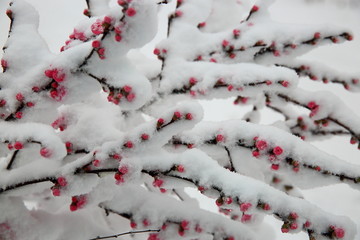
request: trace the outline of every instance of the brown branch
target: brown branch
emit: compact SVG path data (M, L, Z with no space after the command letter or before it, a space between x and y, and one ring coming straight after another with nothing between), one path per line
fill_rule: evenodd
M289 120L291 118L286 114L281 110L282 109L276 107L269 104L266 104L266 107L284 116L285 117L285 121Z
M358 141L360 141L360 134L358 134L348 126L340 121L341 120L336 119L332 117L328 116L326 119L331 121L347 130L353 137L357 138ZM310 108L306 105L299 102L299 101L284 94L277 94L277 96L281 98L287 102L290 102L295 104L299 106L301 106L310 110Z
M347 40L349 40L349 34L345 32L335 36L333 36L333 35L325 37L319 38L314 37L310 39L302 41L300 44L305 45L315 45L321 41L329 40L335 43L335 42L331 40L334 38L341 37ZM256 54L255 52L254 59L255 59L258 57L267 53L272 53L272 54L276 51L276 47L272 45L266 47L264 47L260 49ZM296 50L292 47L296 44L285 44L284 46L284 50L289 49L291 49Z
M318 80L318 76L308 67L304 65L296 66L291 66L283 64L276 64L276 66L279 66L288 68L293 70L300 76L306 76L315 81ZM354 84L352 85L358 84L358 79L356 78L351 78L351 81L342 80L338 79L340 78L335 76L329 78L324 76L321 80L324 84L331 82L331 83L340 84L346 89L347 89L349 88L349 84Z
M330 175L339 178L340 181L348 180L352 183L356 184L360 183L360 175L357 177L352 177L348 176L344 173L345 174L337 174L323 168L321 173L326 173L326 175ZM234 145L240 147L247 148L251 150L257 149L255 145L248 145L244 144L245 140L243 139L238 139L231 143L228 144L230 145ZM192 143L185 142L178 139L172 139L169 144L189 146ZM218 145L218 143L215 138L211 139L205 140L201 143L204 145ZM312 166L305 163L303 163L303 166L307 168L316 172L320 172L319 171L317 167L319 166ZM293 161L291 162L296 162L298 161L292 159L293 158L288 157L287 159L291 159ZM269 152L265 154L270 156L271 152L270 152ZM220 146L222 146L222 142Z
M194 179L181 176L172 174L173 173L168 173L162 172L162 174L166 175L166 176L181 180L186 181L193 184L199 188L200 186L198 180L194 180ZM273 215L280 219L285 223L283 224L288 224L293 221L286 213L274 212L272 212L272 216ZM210 188L218 192L220 196L225 196L223 192L222 193L222 188L214 184L209 187ZM264 200L259 198L258 200L257 209L265 212L268 211L263 209L265 201ZM142 172L150 175L151 176L153 176L154 172L155 171L148 171L144 169L143 168ZM317 233L327 237L331 236L332 235L328 232L320 232L322 233ZM238 205L242 203L238 197L234 198ZM310 229L303 227L303 231L307 231L316 232L312 229ZM204 194L203 192L200 193Z
M213 85L213 89L227 89L230 87L236 88L237 87L254 87L263 85L267 85L267 81L254 82L246 83L240 86L237 86L226 83L219 80ZM185 85L181 88L173 89L171 93L172 94L183 94L190 93L192 87L199 83L200 82L198 82L193 85L190 84L186 85ZM280 81L277 83L281 84Z
M260 40L255 43L251 45L246 46L244 45L239 48L236 48L232 45L226 47L222 47L222 51L216 51L212 50L207 53L204 53L203 56L207 56L211 57L215 54L220 54L222 53L229 57L233 54L246 51L252 49L256 49L261 48L254 55L254 59L255 59L265 54L275 54L278 50L273 42L269 43L265 43L264 41ZM333 35L325 37L317 38L316 36L306 40L304 40L299 44L313 46L322 41L330 41L336 43L331 39L335 38L340 37L346 40L351 41L351 35L345 32L338 35L334 36ZM287 40L282 42L284 50L289 50L296 51L297 47L297 44L291 43ZM200 61L203 59L196 58L192 61Z
M342 127L348 131L349 131L351 135L355 137L359 140L360 140L360 135L356 133L349 127L343 123L336 119L332 117L328 117L327 119L333 122Z
M0 188L0 194L5 192L8 191L12 190L25 186L42 182L46 182L50 181L51 182L55 182L56 180L56 178L54 177L45 177L43 178L35 179L23 182L8 186L9 187Z

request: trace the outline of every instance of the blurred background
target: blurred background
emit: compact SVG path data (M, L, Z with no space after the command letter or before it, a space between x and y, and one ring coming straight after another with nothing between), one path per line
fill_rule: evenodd
M274 20L281 22L315 24L333 24L349 28L354 34L354 40L343 44L321 47L301 57L307 60L314 60L328 65L341 72L359 72L360 77L360 0L277 0L271 7L271 15ZM82 13L86 7L85 0L26 0L40 12L40 21L39 32L47 42L51 51L57 53L77 23L85 18ZM335 214L348 216L356 223L360 233L360 192L342 184L331 186L302 191L306 199L324 210ZM330 140L312 142L317 147L346 161L360 165L360 152L355 146L348 144L349 138L335 137ZM354 119L360 119L360 94L347 92L342 86L326 85L303 78L300 82L301 87L310 91L325 90L331 91L340 97L354 112ZM205 111L205 120L218 121L229 119L240 119L245 111L233 105L231 100L214 100L210 102L202 101ZM9 22L5 12L10 0L0 0L0 46L4 45L8 34ZM281 234L280 229L281 224L268 215L265 220L270 225L276 228L276 235L272 238L278 240L298 240L308 239L307 235L303 233L293 235L289 234ZM162 28L157 37L141 51L146 54L151 54L155 44L165 37L165 28ZM261 123L269 124L278 119L276 115L268 113ZM167 15L172 10L166 7L160 11L159 21L164 23ZM209 201L203 200L203 207L214 211L213 200ZM270 232L267 240L272 239ZM356 239L360 239L359 233ZM160 24L160 28L165 25ZM1 50L0 59L2 54Z

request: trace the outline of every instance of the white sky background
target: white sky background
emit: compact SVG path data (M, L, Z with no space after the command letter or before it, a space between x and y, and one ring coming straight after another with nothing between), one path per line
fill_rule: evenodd
M278 0L271 8L272 17L276 20L283 22L300 23L327 23L348 27L355 33L355 41L329 47L321 47L303 57L307 59L314 59L342 71L360 72L360 7L345 7L335 3L344 2L350 2L350 0L318 0L319 4L312 4L305 7L301 3L307 0ZM85 18L81 13L86 6L85 0L28 0L40 13L40 32L47 41L51 50L57 53L73 29L75 24ZM327 211L351 217L358 226L358 232L360 232L360 192L351 189L343 184L311 190L303 191L307 199ZM337 156L344 160L360 165L360 153L355 146L343 143L348 140L338 136L330 141L315 143L318 147L329 153ZM213 120L218 121L233 118L240 118L243 112L232 105L230 101L219 100L204 105L206 120ZM320 89L329 90L341 97L356 114L360 116L360 94L349 93L340 86L326 85L305 79L301 86L312 91ZM0 0L0 47L5 44L9 22L4 12L10 0ZM293 240L308 239L304 234L291 235L279 233L277 240ZM270 123L277 117L267 117L265 123ZM154 47L150 46L144 52L151 52ZM271 216L269 222L274 221ZM158 39L164 36L164 32ZM280 225L276 225L279 230ZM360 233L357 238L360 239Z

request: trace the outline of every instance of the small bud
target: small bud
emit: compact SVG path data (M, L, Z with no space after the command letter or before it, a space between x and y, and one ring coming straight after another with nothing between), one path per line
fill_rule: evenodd
M65 187L67 184L66 178L64 177L59 177L58 179L57 177L57 182L60 186Z
M117 173L114 174L114 177L119 183L125 181L123 179L123 175L117 172Z
M24 95L23 97L22 93L17 93L16 96L16 100L21 102L22 101L24 100Z
M0 102L0 107L1 107L5 106L7 102L5 101L7 100L1 99Z
M99 48L101 46L101 42L98 40L94 40L92 43L92 47L95 48Z
M118 0L117 3L121 6L122 6L126 5L126 1L124 0Z
M265 203L263 206L263 208L265 211L269 211L271 208L269 204Z
M137 224L135 222L131 221L130 223L130 227L133 229L137 228Z
M217 136L216 134L216 142L223 142L225 139L223 135L222 134L218 134Z
M136 11L135 9L130 7L130 9L129 7L126 11L126 15L130 17L131 17L135 16L137 12Z
M175 13L175 17L181 17L183 14L183 12L179 10L176 10Z
M13 14L12 10L8 9L6 10L6 14L11 20L12 18L12 14Z
M277 146L273 149L273 153L276 155L281 155L283 153L283 149L279 146Z
M252 217L252 215L248 214L243 214L241 218L241 222L244 222L242 223L250 221Z
M68 149L72 149L73 145L71 142L67 141L65 144L66 148Z
M162 118L159 118L157 122L157 126L159 127L163 125L165 122L166 121Z
M84 9L83 12L84 15L90 17L91 15L90 16L90 11L88 9Z
M122 159L122 156L119 154L113 154L112 157L113 159L120 160Z
M193 119L193 115L191 113L187 113L185 116L186 120L192 120Z
M215 202L218 207L222 206L224 202L223 198L221 197L219 197Z
M143 222L142 222L145 227L150 225L150 224L149 220L145 219L144 218Z
M182 116L180 112L179 111L175 111L177 112L174 112L173 119L176 119L174 120L181 118Z
M161 187L163 185L164 181L162 179L158 179L158 178L154 180L152 184L154 187Z
M202 22L197 25L198 28L202 28L206 26L206 22Z
M23 114L21 111L15 113L15 118L20 119L22 118Z
M310 101L307 105L310 109L314 109L318 106L314 101Z
M101 161L97 159L96 159L92 161L92 165L96 167L99 167L101 163Z
M254 157L259 157L260 154L259 151L252 151L253 158Z
M109 16L105 16L103 20L103 22L109 24L110 25L111 24L113 19L111 19L113 18Z
M1 65L3 69L7 69L8 67L8 62L6 60L2 59L1 60Z
M28 102L27 101L26 106L30 108L36 105L32 102Z
M120 42L122 39L121 35L117 34L115 36L115 41Z
M343 238L345 235L345 231L341 228L335 228L334 233L335 237L339 239Z
M181 172L185 172L185 167L182 165L178 165L176 168L177 171L183 173Z
M295 222L293 222L292 224L291 222L290 229L294 230L298 228L298 224Z
M185 230L189 230L189 221L185 220L184 220L182 222L181 220L180 226Z
M160 53L160 49L156 48L153 50L154 55L160 55L161 51Z
M226 204L231 204L233 201L234 200L230 197L227 197L225 200Z
M276 171L277 170L279 169L279 165L277 164L272 164L271 167L271 169Z
M144 140L144 141L149 139L149 135L144 133L141 135L141 139Z
M47 158L51 156L51 152L48 148L44 147L42 149L41 147L40 154L41 156L45 158Z
M20 150L24 148L22 147L24 147L22 143L18 141L16 141L13 145L13 146L16 150Z
M225 47L227 47L229 45L229 41L225 40L222 41L222 46Z
M40 90L40 88L36 86L34 86L33 88L32 86L32 91L35 92L39 92Z
M12 150L13 149L13 145L10 143L9 142L7 146L9 150Z
M233 32L234 37L237 38L240 34L240 30L238 29L234 29Z
M281 55L279 50L275 50L274 52L273 50L273 54L275 57L279 57Z
M198 223L197 225L196 223L195 230L197 233L201 233L203 230Z
M196 78L192 77L189 79L189 84L191 85L195 85L198 81Z
M52 191L53 196L60 196L61 194L61 192L59 188L53 188L51 189Z
M304 223L304 227L307 228L309 228L311 226L311 222L307 221Z
M251 10L251 12L255 12L259 10L259 7L256 5L254 5Z
M348 33L346 33L343 35L346 40L351 41L353 40L353 36Z
M76 211L78 209L76 204L72 203L70 206L70 211Z
M289 216L291 219L295 220L299 217L297 213L295 212L291 212Z
M243 203L241 204L240 205L240 210L243 212L245 212L249 210L252 206L252 204L250 203Z
M137 96L133 93L131 93L127 95L126 98L128 102L132 102L135 98Z
M291 84L287 81L281 81L282 86L285 87L287 87Z
M99 55L104 55L105 53L105 48L99 48L97 51Z
M123 145L127 148L133 148L134 146L133 142L129 141L128 141Z
M321 36L320 32L316 32L315 34L314 32L314 39L319 39Z
M267 148L267 142L263 140L260 140L256 142L256 146L259 150L263 150Z
M119 27L121 26L116 26L114 29L115 33L120 35L122 32L121 28Z

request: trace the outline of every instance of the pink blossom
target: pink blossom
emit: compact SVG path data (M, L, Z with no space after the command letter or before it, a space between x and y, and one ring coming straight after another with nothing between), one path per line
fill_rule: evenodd
M104 32L104 28L102 24L102 21L99 19L97 19L91 26L91 31L96 35L102 34Z

